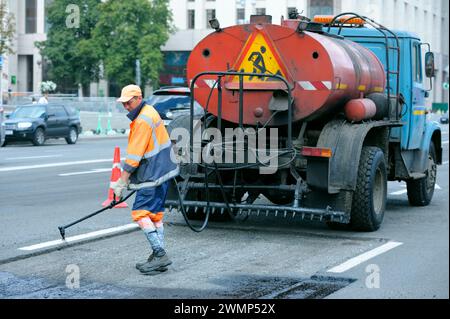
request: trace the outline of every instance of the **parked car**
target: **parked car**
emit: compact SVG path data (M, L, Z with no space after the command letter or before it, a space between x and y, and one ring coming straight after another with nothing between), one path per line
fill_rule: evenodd
M446 114L440 118L440 123L443 124L449 124L449 119L448 114Z
M68 144L75 144L82 129L81 127L79 114L74 108L57 104L35 104L31 105L26 105L17 107L14 112L10 114L4 125L6 138L6 142L15 141L30 141L37 146L43 145L47 139L58 138L64 138Z
M5 134L4 117L4 109L1 105L0 108L0 146L1 148L4 144L5 140Z
M168 126L172 120L182 115L190 114L190 89L186 87L164 87L155 91L145 102L151 105L157 110L164 122L165 126ZM194 119L200 119L204 114L204 110L201 105L194 101Z

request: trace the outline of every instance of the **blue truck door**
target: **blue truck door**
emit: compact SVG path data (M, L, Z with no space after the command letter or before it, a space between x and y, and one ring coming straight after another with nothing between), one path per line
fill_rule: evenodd
M425 91L423 85L423 81L421 51L421 43L415 40L414 39L411 43L412 79L412 103L410 120L408 149L419 149L421 145L424 133L426 112L425 101Z

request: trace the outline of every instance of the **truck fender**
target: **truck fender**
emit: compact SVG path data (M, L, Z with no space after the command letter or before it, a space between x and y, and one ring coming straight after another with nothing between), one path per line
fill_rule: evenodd
M317 147L332 149L332 156L329 161L328 166L328 183L327 187L330 194L337 193L342 190L353 191L356 189L358 169L362 148L367 138L370 141L369 146L379 146L385 153L386 160L387 158L386 150L388 146L388 140L390 124L384 121L377 121L362 123L351 123L344 120L334 120L325 125L322 131L318 141ZM378 134L370 134L370 139L368 136L370 131L377 128L384 130L384 133Z
M442 155L443 151L442 149L441 130L437 123L431 121L426 123L425 127L424 136L421 145L420 150L417 151L416 156L416 160L414 164L413 171L416 172L425 172L427 168L428 162L428 155L430 147L431 141L433 141L435 146L437 164L442 164Z

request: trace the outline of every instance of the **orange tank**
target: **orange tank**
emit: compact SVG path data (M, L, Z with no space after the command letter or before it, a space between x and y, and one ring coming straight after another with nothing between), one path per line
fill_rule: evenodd
M368 120L372 118L376 115L377 109L375 104L376 103L369 99L354 99L347 102L344 108L344 112L346 117L349 121L355 122L359 122L364 120Z
M234 26L211 33L196 46L190 55L187 66L187 76L189 83L200 72L234 70L262 74L275 74L283 76L292 85L293 108L293 121L313 120L342 108L349 100L361 98L375 92L385 92L385 72L382 64L371 51L354 42L319 33L305 31L301 32L296 31L299 20L286 20L281 26L268 23L258 23ZM287 125L287 116L272 116L279 104L286 103L285 88L283 83L266 77L244 77L244 99L243 122L248 125L265 124L270 119L269 126ZM222 118L236 124L239 120L239 88L238 77L229 76L221 79L222 93ZM195 82L195 99L205 108L212 87L217 77L204 75ZM218 114L217 89L213 89L208 109L209 113Z

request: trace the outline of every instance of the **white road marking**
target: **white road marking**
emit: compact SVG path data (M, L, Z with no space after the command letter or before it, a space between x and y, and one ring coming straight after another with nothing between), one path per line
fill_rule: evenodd
M370 259L382 254L403 244L404 243L398 242L389 242L385 244L376 248L351 259L335 267L331 268L328 272L337 273L342 273Z
M58 174L58 176L63 176L61 177L67 176L82 175L86 174L90 174L106 172L111 172L112 169L110 168L102 168L100 169L95 169L88 171L76 172L70 173Z
M49 158L56 157L60 157L63 155L44 155L42 156L38 156L22 157L17 157L7 158L4 160L15 160L30 159L34 159Z
M45 168L58 167L75 165L90 164L96 163L113 162L113 160L111 159L100 159L96 160L88 160L82 161L64 162L57 163L43 164L38 165L20 166L14 166L10 167L0 168L0 172L16 171L21 170L37 169L41 168ZM120 159L124 161L125 158Z
M93 238L105 235L119 232L136 228L139 228L138 224L132 223L121 226L105 229L88 233L70 237L68 237L64 240L60 239L46 242L29 246L19 248L19 250L30 251L59 245L67 243L75 242L84 240L89 238Z
M390 195L392 195L396 196L401 195L407 193L407 192L406 188L405 190L398 191L390 193Z

